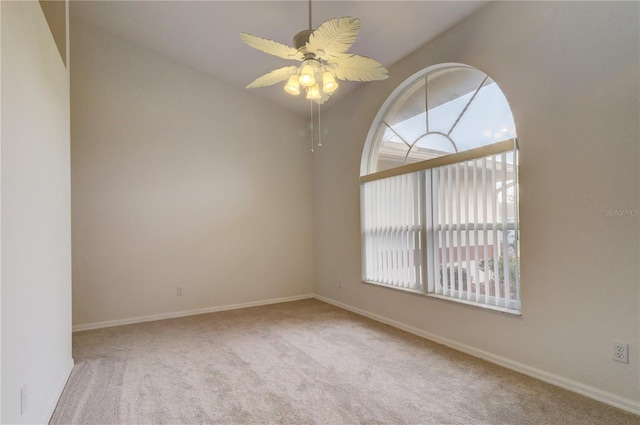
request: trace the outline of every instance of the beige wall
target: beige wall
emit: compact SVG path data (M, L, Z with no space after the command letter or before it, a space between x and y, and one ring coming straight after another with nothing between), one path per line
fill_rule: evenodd
M68 35L67 20L67 6L68 2L65 0L39 0L40 5L44 14L53 37L59 52L64 63L67 64L67 41Z
M389 69L391 77L383 82L369 83L323 114L323 124L331 138L313 158L315 292L323 297L393 320L456 346L548 379L631 410L640 411L640 359L639 217L631 215L609 216L607 210L639 210L639 201L639 21L639 3L499 2L492 4ZM521 186L522 318L366 284L360 282L359 172L363 144L376 112L395 87L414 73L432 64L460 62L487 72L501 87L513 109L521 151ZM612 361L613 342L630 343L630 365Z
M46 423L51 415L73 366L71 347L71 293L69 103L69 73L65 67L38 2L17 2L1 1L0 6L1 13L1 173L1 361L1 423L6 424L27 424ZM26 410L21 413L21 391L26 387Z
M311 155L308 148L307 121L295 114L277 109L243 90L237 90L73 19L71 27L72 79L72 173L73 307L73 325L123 320L312 294ZM184 296L176 297L176 286L184 287Z

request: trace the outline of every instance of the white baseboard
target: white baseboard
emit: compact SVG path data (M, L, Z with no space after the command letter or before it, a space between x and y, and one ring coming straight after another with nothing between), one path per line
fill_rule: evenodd
M55 392L48 404L42 419L39 423L44 424L48 424L52 417L58 402L66 385L71 373L74 366L74 362L72 358L71 358L64 373L63 374Z
M640 402L625 398L548 372L473 347L414 327L334 300L315 294L314 298L377 321L394 327L457 350L540 380L585 396L635 414L640 416Z
M106 321L77 325L73 326L72 331L76 332L125 325L146 322L175 318L231 310L272 304L295 301L313 298L313 294L302 295L251 302L204 308L152 315Z

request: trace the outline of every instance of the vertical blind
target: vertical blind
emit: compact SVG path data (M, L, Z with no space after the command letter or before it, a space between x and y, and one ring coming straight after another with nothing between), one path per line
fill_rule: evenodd
M374 282L407 289L423 291L423 265L421 252L423 244L423 221L421 217L424 208L420 205L423 191L421 175L424 172L416 172L374 181L364 184L362 198L364 206L363 227L364 227L363 238L364 249L366 253L364 257L364 272L366 281Z
M472 304L518 313L520 309L517 191L517 152L514 139L457 154L453 154L366 176L361 179L362 214L363 274L364 281Z

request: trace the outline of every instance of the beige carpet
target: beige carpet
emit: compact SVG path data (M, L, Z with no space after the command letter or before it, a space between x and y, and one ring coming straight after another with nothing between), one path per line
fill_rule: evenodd
M315 300L296 302L76 333L73 339L73 354L76 364L50 424L466 424L640 424L639 417L474 358Z

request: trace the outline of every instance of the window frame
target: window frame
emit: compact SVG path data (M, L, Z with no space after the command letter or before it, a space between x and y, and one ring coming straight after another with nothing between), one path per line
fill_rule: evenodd
M433 199L426 199L432 197L431 170L449 165L463 164L493 155L503 154L503 159L506 152L513 152L513 179L512 186L516 188L514 194L515 200L513 229L507 227L507 221L501 223L502 229L493 231L494 239L502 231L501 239L506 242L508 238L505 230L515 230L515 240L520 240L518 201L519 184L518 179L518 146L516 137L458 152L371 173L377 139L387 115L411 88L422 79L426 79L432 73L451 67L476 69L467 65L448 63L428 67L414 74L397 87L387 99L379 110L369 130L363 150L360 169L361 203L362 282L366 283L475 306L486 309L495 310L521 316L521 301L519 271L519 253L515 254L516 262L515 266L517 282L514 282L517 297L513 302L505 297L508 293L510 265L503 259L502 270L505 282L494 276L495 291L499 291L499 284L503 284L505 296L498 299L486 292L488 287L485 275L485 293L481 296L494 302L478 302L480 282L476 283L475 295L476 300L470 301L457 295L451 281L451 295L442 295L433 291L433 278L436 261L442 268L442 260L433 260L439 255L434 251L433 242L433 226L432 217L434 213ZM403 226L409 231L417 231L420 235L418 252L420 256L421 270L420 284L418 288L408 288L367 279L367 247L366 210L365 187L367 183L403 176L409 176L418 172L420 215L418 225ZM493 247L501 242L499 238L492 241L495 272L499 270L497 264L498 255ZM470 291L465 290L467 298ZM496 197L491 202L498 202ZM502 249L509 249L505 244Z

